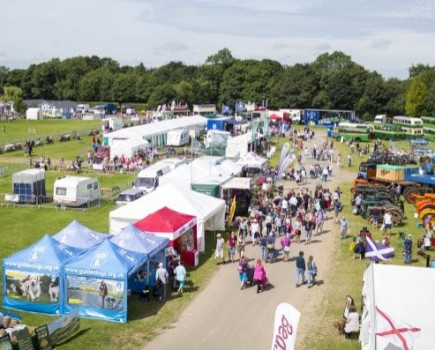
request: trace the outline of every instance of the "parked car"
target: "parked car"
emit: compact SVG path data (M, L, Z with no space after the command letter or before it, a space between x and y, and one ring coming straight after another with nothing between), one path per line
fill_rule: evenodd
M132 202L136 200L144 195L143 191L139 189L129 189L120 193L116 201L116 207L119 207L127 204Z

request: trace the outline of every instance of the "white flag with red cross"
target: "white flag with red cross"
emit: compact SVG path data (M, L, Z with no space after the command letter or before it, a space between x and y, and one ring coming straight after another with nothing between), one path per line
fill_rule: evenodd
M415 339L419 336L420 332L420 328L413 327L403 322L396 320L394 320L388 315L377 307L376 308L376 336L381 337L380 342L386 345L378 349L385 349L388 345L390 343L404 350L411 350L413 347Z

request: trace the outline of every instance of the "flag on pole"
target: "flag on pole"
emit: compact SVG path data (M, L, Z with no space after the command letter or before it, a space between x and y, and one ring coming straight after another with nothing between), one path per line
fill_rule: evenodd
M419 328L413 327L403 322L393 320L392 318L382 311L377 307L375 307L376 311L376 336L381 337L383 343L384 341L386 346L381 348L386 349L389 344L395 345L400 349L407 350L411 350L413 347L415 339L419 336L421 329Z
M390 247L387 246L378 242L374 242L368 237L366 237L367 244L366 245L366 250L365 257L370 259L373 261L377 262L382 261L391 260L392 257L394 257L394 248Z
M230 207L228 219L228 223L231 224L233 220L236 208L236 196L234 196Z

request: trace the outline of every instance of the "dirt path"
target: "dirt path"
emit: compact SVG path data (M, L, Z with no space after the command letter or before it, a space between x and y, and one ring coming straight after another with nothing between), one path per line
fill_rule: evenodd
M332 219L334 213L330 212L324 226L324 233L314 237L309 245L292 243L290 255L292 259L288 262L279 261L273 264L265 264L269 280L273 283L274 288L259 294L256 293L256 288L252 287L241 291L237 271L237 263L222 265L209 283L193 302L185 309L177 322L146 346L147 350L171 349L175 348L188 349L266 349L271 347L274 311L280 302L288 302L297 308L302 314L297 337L297 348L301 348L306 336L313 332L319 324L316 319L320 313L318 311L327 295L328 284L333 273L333 261L338 243L338 230ZM309 290L305 285L295 288L295 258L300 250L304 251L306 257L313 254L319 270L318 280L319 284ZM342 182L351 180L353 174L343 171L339 172L334 166L333 177L326 184L332 192ZM247 257L251 259L260 257L260 247L248 245L246 252ZM326 139L326 132L317 131L315 141L319 144ZM309 180L302 186L314 189L319 180ZM307 169L315 161L308 159L304 161ZM291 182L286 185L286 190L295 187L296 183ZM305 144L312 148L314 140Z

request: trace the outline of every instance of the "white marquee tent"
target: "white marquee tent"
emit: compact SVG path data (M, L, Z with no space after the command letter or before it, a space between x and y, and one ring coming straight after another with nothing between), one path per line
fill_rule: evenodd
M251 168L257 168L261 169L263 165L267 162L267 159L261 157L253 152L250 152L240 158L236 163L239 165L244 166Z
M114 234L120 231L129 224L134 223L144 218L148 215L166 206L170 209L197 217L197 229L198 247L200 251L204 251L205 247L205 243L204 234L205 230L225 230L225 201L185 188L177 186L173 184L167 184L159 187L154 191L127 205L121 207L109 213L110 228L110 232Z
M360 340L363 350L389 349L399 349L388 342L388 338L375 335L376 329L376 323L379 318L375 310L375 306L388 315L393 321L406 323L421 330L420 335L415 341L413 350L433 349L435 342L435 323L430 312L435 309L435 302L433 296L435 288L435 269L430 268L377 264L372 263L365 271L363 279L363 288L362 293L364 306L363 310Z

